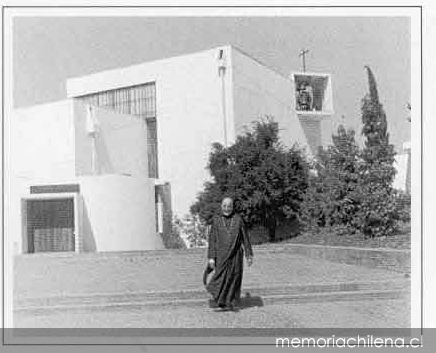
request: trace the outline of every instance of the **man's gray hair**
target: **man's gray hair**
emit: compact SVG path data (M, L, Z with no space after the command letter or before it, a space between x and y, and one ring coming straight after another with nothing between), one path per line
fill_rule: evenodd
M221 203L222 203L226 200L230 200L233 204L234 203L234 199L231 197L227 196L223 198Z

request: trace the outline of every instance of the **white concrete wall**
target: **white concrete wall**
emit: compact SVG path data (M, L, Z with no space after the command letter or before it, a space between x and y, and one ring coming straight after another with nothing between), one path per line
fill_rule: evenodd
M92 107L95 118L99 126L99 131L96 135L95 139L96 151L96 170L97 174L123 174L127 175L148 177L147 146L145 122L141 119L130 115L116 113L110 110L94 107ZM86 125L87 107L79 102L74 101L75 138L76 168L76 175L86 175L93 174L92 165L92 138L87 134Z
M10 160L9 168L6 169L10 176L25 179L43 178L49 180L55 180L61 178L69 178L75 175L74 131L73 114L73 106L71 101L66 100L54 103L39 105L27 108L15 110L11 118L9 131L6 139L10 146L10 152L5 156Z
M92 140L86 133L86 106L76 101L66 100L52 103L16 110L11 119L9 138L11 150L10 159L10 171L15 176L26 179L36 179L55 180L69 178L79 175L92 174L91 162L92 150ZM97 162L98 171L102 174L108 173L127 174L134 176L148 176L147 154L146 127L144 121L133 116L122 114L99 108L93 108L100 128L96 138Z
M21 198L29 194L29 189L30 187L28 179L16 178L6 184L4 192L5 194L5 207L4 212L5 216L4 220L5 222L4 231L5 243L11 245L9 248L14 254L21 253L23 244L22 237L22 221Z
M133 251L155 249L163 249L164 247L160 237L156 234L154 183L152 179L113 175L103 175L99 176L83 176L78 178L80 185L83 202L83 227L85 251L93 251L92 246L94 245L97 251Z
M268 115L273 117L275 121L279 123L281 141L290 148L296 142L300 147L307 148L308 146L305 136L298 119L294 112L294 93L291 80L277 73L242 53L236 49L232 48L232 65L234 121L237 134L243 132L245 127L250 127L251 122Z
M69 100L16 110L10 119L6 136L5 203L5 231L7 244L12 244L15 252L22 253L22 222L21 199L29 195L31 185L79 183L85 206L84 222L86 235L84 244L88 250L109 251L156 249L163 248L162 241L156 236L154 180L147 178L147 145L144 136L144 126L141 120L131 116L116 113L102 109L96 109L96 116L100 124L100 135L97 140L97 153L101 173L110 174L77 178L75 174L91 174L91 144L85 130L86 107L79 103ZM123 173L133 175L137 178L118 175Z
M189 211L189 207L195 200L196 194L202 190L204 182L211 177L206 169L212 142L223 142L223 123L221 79L218 75L217 57L219 48L209 50L196 53L99 73L80 78L72 79L67 82L68 97L73 97L111 89L130 86L148 82L156 82L158 151L159 167L159 179L171 182L173 210L179 215L183 215ZM226 114L228 121L232 121L232 94L226 94ZM225 74L225 92L231 92L231 68ZM229 54L230 47L222 47L226 52L228 66L231 66ZM232 134L229 126L229 134L231 138Z
M189 207L194 203L196 195L203 189L203 183L211 178L206 168L213 141L224 143L223 118L221 96L221 80L218 74L216 55L218 51L212 50L174 64L163 69L157 83L157 108L159 171L160 179L168 180L171 184L173 211L180 216L189 212ZM230 118L231 110L230 95L227 95L227 122ZM226 74L225 83L228 93L230 75Z
M15 194L8 206L8 222L7 233L11 235L10 241L14 243L16 253L22 253L23 244L21 199L28 196L30 185L53 184L79 184L82 213L80 217L80 223L81 243L85 252L94 251L133 251L157 249L164 248L161 238L156 234L154 183L152 179L115 175L101 175L97 176L83 176L76 178L56 180L56 182L38 179L16 183L14 190Z
M37 181L41 183L49 183L59 179L69 179L73 177L75 172L74 149L74 132L72 111L73 107L71 101L62 101L46 104L14 110L9 119L5 133L5 187L4 191L5 203L5 243L10 244L15 253L22 251L21 235L21 197L29 193L29 187Z
M393 183L393 187L398 190L400 190L404 192L408 191L408 174L410 174L410 154L407 152L399 154L395 155L395 160L394 165L397 173L396 174Z

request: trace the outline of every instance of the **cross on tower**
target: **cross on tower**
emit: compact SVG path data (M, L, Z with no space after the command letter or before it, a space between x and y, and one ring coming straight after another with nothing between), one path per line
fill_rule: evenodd
M309 51L308 49L301 49L300 54L299 52L299 57L302 57L303 71L304 73L306 70L306 63L305 59L306 55Z

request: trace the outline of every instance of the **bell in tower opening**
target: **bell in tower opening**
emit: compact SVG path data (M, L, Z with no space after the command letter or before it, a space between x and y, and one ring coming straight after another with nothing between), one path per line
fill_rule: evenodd
M295 90L295 110L302 112L313 112L326 113L332 110L331 101L331 94L330 79L329 75L323 74L316 74L302 73L300 74L293 74L293 78Z
M332 89L332 83L331 75L323 73L296 72L291 74L290 78L292 82L292 98L293 102L292 107L293 112L299 120L304 133L308 142L312 155L317 155L320 147L326 146L330 138L331 124L331 117L333 114Z
M311 86L309 85L307 81L303 81L297 88L296 97L296 102L297 110L311 111L313 106L313 90Z

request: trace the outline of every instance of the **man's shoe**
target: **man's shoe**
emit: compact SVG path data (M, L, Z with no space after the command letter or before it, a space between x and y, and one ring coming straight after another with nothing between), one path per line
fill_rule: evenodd
M220 304L218 305L222 312L223 311L235 311L235 309L233 305L231 304Z

